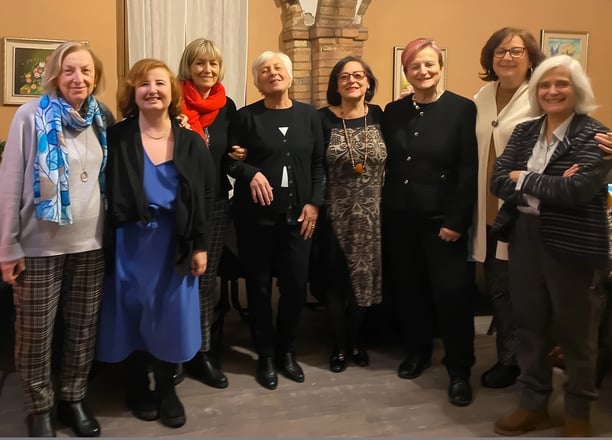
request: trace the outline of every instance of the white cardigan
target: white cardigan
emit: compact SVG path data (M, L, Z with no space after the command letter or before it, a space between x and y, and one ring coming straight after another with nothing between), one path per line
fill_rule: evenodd
M501 155L516 125L527 120L534 118L529 104L527 91L528 85L526 81L521 84L509 102L501 111L497 114L496 94L499 82L493 81L482 87L474 97L477 109L476 132L478 147L478 193L476 213L472 229L470 256L474 261L483 262L486 257L486 201L489 184L486 177L487 171L487 165L492 135L497 157ZM498 242L496 257L502 260L508 260L507 243ZM498 121L494 127L492 121Z

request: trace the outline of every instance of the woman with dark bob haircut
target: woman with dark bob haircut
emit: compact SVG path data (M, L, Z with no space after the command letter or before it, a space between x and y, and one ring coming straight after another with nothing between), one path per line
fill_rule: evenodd
M501 155L514 128L518 124L537 116L530 106L527 92L530 74L545 58L532 34L522 29L505 27L494 32L483 46L481 54L481 65L484 71L478 75L486 83L473 98L477 108L476 130L479 158L477 207L472 230L470 256L473 261L483 263L486 295L490 297L496 329L497 362L481 376L481 385L491 388L505 388L515 383L520 372L517 363L514 351L515 338L510 297L507 264L507 243L499 242L490 231L500 205L499 199L491 194L488 187L495 159Z
M494 65L497 57L494 52L510 37L518 37L522 41L522 45L533 65L527 70L526 79L530 78L534 68L546 58L535 38L530 32L518 28L504 27L491 35L482 49L481 54L480 63L485 71L479 74L480 78L485 81L496 81L500 79ZM512 57L512 53L508 54Z
M331 71L327 93L328 106L320 110L323 123L328 182L325 209L320 210L319 217L320 228L316 232L313 246L312 265L317 269L313 271L323 288L329 314L332 346L329 368L334 372L343 372L347 365L347 352L356 365L363 367L369 365L369 357L360 335L366 310L369 306L382 302L381 218L380 213L381 193L385 163L387 154L381 131L382 108L367 102L373 97L377 82L369 67L359 57L349 56L340 60Z
M355 62L360 63L367 79L368 86L365 92L364 98L365 102L370 102L375 94L377 86L377 81L368 64L358 57L352 56L347 56L338 62L331 70L326 95L327 101L330 106L340 106L342 101L342 96L339 90L339 84L338 77L348 62Z

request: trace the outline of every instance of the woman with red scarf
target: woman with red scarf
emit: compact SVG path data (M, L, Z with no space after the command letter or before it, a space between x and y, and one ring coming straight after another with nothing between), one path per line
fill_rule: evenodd
M203 137L212 156L217 170L218 185L211 226L211 241L208 250L208 263L206 271L200 278L200 300L202 347L196 356L184 366L186 373L208 385L217 388L224 388L228 386L227 377L220 371L217 356L211 353L211 330L215 301L215 286L217 271L221 256L228 219L229 206L228 191L232 188L227 175L221 171L221 162L227 148L229 123L236 113L235 103L226 96L225 89L221 82L224 73L222 52L214 42L199 37L190 43L184 50L179 65L178 79L182 82L183 100L182 111L187 117L192 129ZM237 160L243 159L247 152L238 148L232 155Z

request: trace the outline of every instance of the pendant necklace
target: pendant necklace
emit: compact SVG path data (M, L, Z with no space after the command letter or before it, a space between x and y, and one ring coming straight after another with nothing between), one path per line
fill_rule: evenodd
M363 162L359 162L355 163L353 152L352 144L350 139L345 121L343 112L341 112L341 118L343 127L348 150L351 161L353 168L357 174L362 174L365 170L365 166L367 159L368 152L367 121L367 107L364 107L364 140L365 150L364 155Z
M88 147L88 129L86 129L85 134L85 150L84 159L82 158L81 153L78 148L77 142L76 142L75 138L72 138L71 141L74 149L77 155L78 161L81 168L80 179L85 184L88 180L88 174L86 170L88 155L89 148Z

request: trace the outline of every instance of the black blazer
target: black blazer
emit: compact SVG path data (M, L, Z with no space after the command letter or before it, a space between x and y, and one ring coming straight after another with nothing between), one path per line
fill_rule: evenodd
M421 105L422 114L414 108L411 95L390 103L385 106L382 129L388 153L382 203L384 209L407 211L411 214L442 221L442 226L465 235L472 222L477 194L477 174L478 162L475 130L476 108L472 101L446 90L436 103Z
M216 181L215 169L212 157L200 135L190 130L180 127L176 121L172 121L172 129L174 137L174 154L173 161L180 178L176 206L177 232L178 240L176 260L177 269L182 273L189 272L192 253L196 250L207 250L210 238L210 220L216 188ZM147 224L150 218L144 191L144 149L141 141L138 117L130 117L108 129L108 164L106 174L108 202L107 225L106 243L114 249L114 228L124 223L141 221Z
M519 192L509 176L510 170L527 170L527 164L540 133L545 117L517 125L503 153L496 161L491 181L491 191L505 202L493 226L493 230L511 231L517 213L516 206L526 204L522 194L530 194L540 199L540 226L544 244L552 250L597 261L605 265L608 259L608 227L606 213L607 190L605 179L609 167L594 139L596 133L610 130L596 120L586 115L575 115L564 138L557 147L543 173L528 173ZM561 175L573 164L579 164L579 170L574 176L567 178Z

